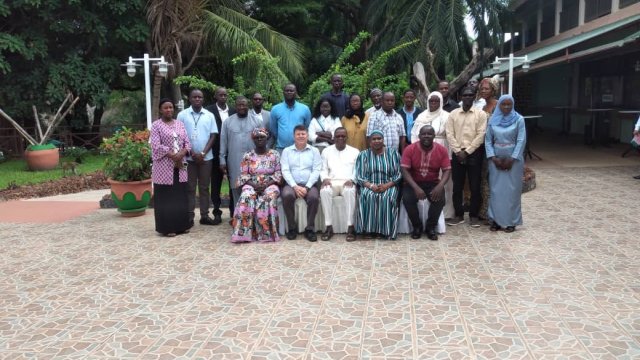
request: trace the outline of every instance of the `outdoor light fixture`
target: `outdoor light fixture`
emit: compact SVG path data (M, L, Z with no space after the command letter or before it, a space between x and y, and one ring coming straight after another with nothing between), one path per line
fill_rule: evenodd
M157 58L150 58L148 54L144 54L144 58L135 58L129 57L129 61L121 65L126 67L127 75L131 77L134 77L136 73L136 67L141 65L137 65L136 62L143 62L145 79L145 90L146 106L147 124L147 128L150 129L152 125L151 97L150 70L150 62L158 62L158 72L162 77L166 77L168 73L168 66L171 66L165 60L164 56Z
M161 76L165 78L167 78L166 77L168 73L168 64L164 59L164 55L163 57L162 55L161 60L158 64L158 70Z
M504 58L496 57L495 61L491 63L492 67L495 72L499 72L501 63L503 61L508 61L509 79L508 93L513 96L513 76L514 60L522 60L522 72L528 72L531 62L526 55L522 57L514 57L512 52L509 56Z

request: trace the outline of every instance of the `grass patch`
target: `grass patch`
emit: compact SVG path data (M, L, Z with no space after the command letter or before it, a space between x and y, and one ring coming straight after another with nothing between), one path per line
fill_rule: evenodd
M52 180L61 179L63 176L61 167L47 171L32 171L28 170L26 162L22 159L13 159L0 164L0 191L10 187L31 184L36 184ZM79 174L87 174L95 172L102 169L105 155L93 154L89 154L84 158L83 163L79 164L77 170ZM227 181L223 181L221 189L221 194L229 194L229 189ZM66 161L74 161L70 158L60 158L60 164Z
M47 171L32 171L28 170L26 162L22 159L13 159L0 164L0 191L10 187L28 184L35 184L58 179L63 178L62 170L60 167ZM89 154L84 158L83 163L78 165L77 170L78 174L88 174L102 169L105 156L96 154ZM73 161L73 159L67 158L61 158L60 161L61 164L66 161Z

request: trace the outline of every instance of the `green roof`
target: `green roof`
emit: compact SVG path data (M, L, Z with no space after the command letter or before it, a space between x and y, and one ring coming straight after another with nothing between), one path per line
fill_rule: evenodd
M580 43L615 30L639 20L640 20L640 14L638 14L606 25L593 30L576 35L549 45L538 48L529 52L520 52L516 55L520 57L526 55L529 61L534 61ZM624 39L608 44L602 46L609 48L615 47L619 43L622 45L627 42L636 40L638 37L638 32ZM508 72L508 62L502 62L498 71L495 71L491 68L484 71L490 76L494 74ZM514 60L514 68L522 65L523 60Z

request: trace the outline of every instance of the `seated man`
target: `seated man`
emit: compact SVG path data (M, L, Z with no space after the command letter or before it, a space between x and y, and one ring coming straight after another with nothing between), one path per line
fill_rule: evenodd
M411 236L415 240L421 237L422 227L417 205L418 200L428 199L430 203L426 227L427 237L431 240L437 240L436 226L440 215L445 204L444 195L444 186L450 177L451 167L447 149L443 146L434 142L435 134L434 127L425 124L419 131L419 141L408 146L402 155L401 166L403 177L407 184L403 190L403 202L413 229ZM442 178L439 179L440 170L442 170Z
M320 175L322 182L320 193L320 197L325 220L326 230L321 239L325 241L329 240L333 235L332 219L333 211L333 197L339 195L343 196L346 209L348 230L346 241L355 241L355 233L353 223L356 189L354 185L355 174L354 169L359 152L356 148L347 145L347 130L343 127L338 127L334 133L334 138L335 144L325 148L321 155L323 163L323 166Z
M307 204L307 225L305 229L305 237L312 242L317 240L315 230L315 217L317 212L319 200L319 191L316 185L322 168L322 161L318 149L307 144L308 134L304 125L301 124L294 127L294 144L284 149L281 158L281 171L286 183L282 189L281 194L284 209L288 225L288 230L286 234L287 239L294 240L297 236L297 229L295 219L295 200L298 198L304 198Z

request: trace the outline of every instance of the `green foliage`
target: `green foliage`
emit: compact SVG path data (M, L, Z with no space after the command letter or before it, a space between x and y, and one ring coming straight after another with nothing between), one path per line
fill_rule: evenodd
M26 164L25 160L21 159L10 159L5 162L0 164L0 190L11 188L22 185L41 183L62 178L63 174L61 169L56 169L45 171L29 171ZM103 155L90 154L86 158L84 162L77 167L78 172L82 174L88 174L93 173L99 170L103 167L105 156Z
M109 138L104 138L101 148L107 156L103 168L106 176L117 181L139 181L151 178L151 149L149 143L149 130L134 131L125 127Z
M89 103L101 109L107 101L110 87L114 86L122 75L118 65L128 56L137 51L147 38L148 28L144 19L144 7L146 2L142 0L120 1L98 0L93 1L83 0L64 1L56 0L33 0L11 1L0 0L0 74L4 74L0 86L0 106L18 121L32 118L31 105L47 103L50 108L38 107L39 112L48 112L55 110L68 90L81 97L73 115L68 118L69 123L86 122L85 104Z
M378 87L384 91L392 91L399 100L404 90L409 89L409 73L405 71L389 75L387 69L392 58L406 48L415 45L419 40L408 41L398 45L384 52L373 59L354 65L347 61L360 47L369 36L367 32L361 32L355 39L346 46L334 64L322 75L312 83L304 99L307 104L313 105L323 94L331 89L330 80L331 75L335 73L341 74L344 82L344 91L349 94L357 93L364 97L369 93L370 89ZM368 99L364 99L366 107L371 105Z
M89 155L89 151L85 148L83 147L79 147L73 146L71 147L65 147L62 153L62 156L78 163L79 164L84 162L85 158Z
M146 124L145 92L141 90L135 91L115 90L110 93L102 118L102 125L112 124L123 125Z

